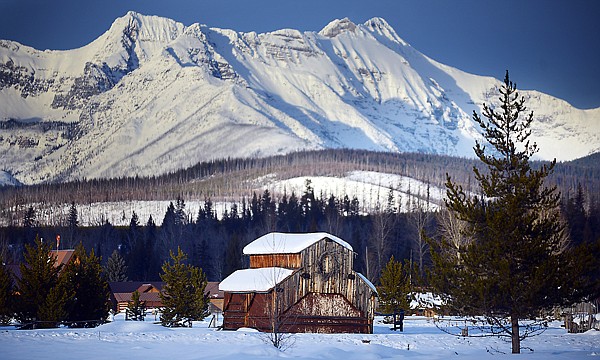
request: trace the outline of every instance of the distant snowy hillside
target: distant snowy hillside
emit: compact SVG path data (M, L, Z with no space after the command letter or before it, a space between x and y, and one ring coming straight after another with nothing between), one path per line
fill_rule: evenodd
M159 174L189 166L203 160L230 157L259 157L303 149L352 148L399 152L408 151L471 156L473 143L481 136L471 118L473 110L480 111L482 103L494 103L500 82L496 79L471 75L439 63L422 54L403 41L383 19L375 18L357 25L346 19L333 21L317 33L285 29L263 34L237 32L195 24L187 27L173 20L131 12L115 21L109 30L87 46L69 51L39 51L12 41L0 41L0 165L23 183L85 178ZM535 91L522 91L529 107L540 121L535 122L533 132L542 159L568 160L600 151L600 109L580 110L563 101Z
M352 171L342 177L308 176L286 179L278 179L276 175L262 177L248 181L252 190L260 196L266 189L276 197L284 193L290 196L293 192L298 199L305 192L307 180L317 197L326 199L333 195L339 199L346 195L351 199L356 197L359 201L359 212L372 213L385 210L391 189L393 197L391 205L400 212L407 212L418 207L433 210L438 209L445 194L445 190L412 178L398 175L364 171ZM161 225L167 208L171 201L112 201L85 204L77 206L79 223L83 226L97 226L107 222L116 226L128 226L134 211L144 223L151 215L157 225ZM71 206L68 202L58 206L51 203L26 204L38 210L38 225L47 226L67 223ZM233 198L223 201L219 201L213 204L217 217L221 218L226 210L230 213L233 202L239 207L240 198ZM186 213L193 219L198 213L199 209L204 207L204 201L188 200L186 204ZM0 217L0 226L8 226L11 222L10 217ZM14 217L12 223L18 222L18 217ZM0 184L2 184L2 172L0 172Z

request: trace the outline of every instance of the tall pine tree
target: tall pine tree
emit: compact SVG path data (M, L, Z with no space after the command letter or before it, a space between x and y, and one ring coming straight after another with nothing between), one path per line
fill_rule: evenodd
M485 171L474 166L473 170L481 192L480 196L470 196L447 175L447 208L468 224L466 235L471 240L454 251L446 240L433 251L434 269L430 281L462 315L484 315L491 326L491 332L512 338L512 353L519 353L521 340L536 333L539 329L519 320L534 318L543 310L571 302L579 295L573 280L578 276L570 252L566 247L564 230L559 217L559 197L554 188L544 187L544 180L553 170L555 162L533 168L529 160L539 149L530 141L533 113L526 114L525 100L517 94L516 86L509 80L508 72L500 89L499 110L483 105L484 120L475 111L472 119L480 125L491 150L477 141L474 151L485 167Z
M53 308L57 311L65 304L59 293L54 293L53 296L49 296L51 292L56 286L58 282L58 276L61 266L55 266L56 256L51 250L51 246L47 243L45 243L37 236L34 245L25 245L24 263L20 265L21 278L17 282L17 290L19 294L19 300L17 304L17 318L21 323L25 323L39 321L59 321L63 318L52 316L48 316L49 309ZM54 304L48 302L55 302Z
M67 301L65 306L66 314L66 319L71 327L86 327L95 326L107 319L109 308L108 300L109 296L109 288L100 264L100 258L96 256L93 249L88 254L81 243L76 248L72 259L64 268L59 277L59 286L68 294L73 294Z
M382 271L379 279L381 284L378 288L380 306L384 313L394 313L403 310L408 310L410 306L410 300L412 289L410 267L395 260L393 255Z
M68 240L69 242L67 246L70 250L72 248L74 243L75 243L76 234L79 223L78 216L78 212L76 206L74 202L72 202L72 203L69 210L68 221L68 226L69 236Z
M5 325L9 324L12 319L14 315L14 284L11 272L5 264L0 263L0 325Z

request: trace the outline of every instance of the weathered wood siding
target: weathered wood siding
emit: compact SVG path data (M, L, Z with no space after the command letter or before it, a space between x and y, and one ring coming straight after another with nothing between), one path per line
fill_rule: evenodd
M281 315L282 324L281 328L288 332L336 333L370 333L371 329L369 321L362 312L357 309L343 296L339 294L324 294L310 293Z
M311 274L310 278L304 276L303 268L294 273L280 284L279 286L283 291L279 294L283 309L288 309L302 301L302 299L313 294L324 295L336 294L345 298L354 308L366 322L370 328L368 332L372 332L372 323L374 316L376 296L371 288L352 270L351 276L347 276L346 279L334 279L330 276L325 282L326 284L321 283L324 278ZM322 310L325 313L334 313L335 309L326 308ZM335 302L325 302L321 305L328 306L335 306ZM355 312L349 311L346 316L354 317ZM326 291L333 289L337 291Z
M284 309L283 301L285 290L277 292L273 291L266 293L228 294L225 298L226 306L223 326L224 330L235 330L245 326L265 332L271 332L276 321L280 332L342 333L372 333L372 321L340 294L322 294L310 293L288 309Z
M301 254L276 254L254 255L250 255L250 268L278 267L281 267L291 269L296 269L302 266L301 258Z
M228 330L235 330L244 327L254 328L261 331L268 332L272 331L273 321L282 311L281 309L272 311L274 302L273 291L267 293L226 293L224 300L224 310L223 329Z
M333 241L324 239L305 249L302 253L302 268L294 273L279 285L284 290L281 294L284 309L289 309L310 294L339 294L360 313L360 317L364 318L371 328L368 332L372 332L372 324L375 308L375 295L373 291L356 273L353 269L353 252ZM323 306L335 306L333 302L323 302ZM354 313L350 311L345 315L350 318L354 317ZM335 310L326 308L322 311L330 313Z

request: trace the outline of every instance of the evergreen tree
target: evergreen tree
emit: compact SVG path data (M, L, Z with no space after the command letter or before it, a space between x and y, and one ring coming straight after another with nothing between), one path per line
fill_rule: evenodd
M233 233L227 244L227 249L224 254L225 254L225 264L224 275L227 276L231 274L235 271L242 268L242 260L243 256L241 243L239 234Z
M95 254L93 248L88 254L81 243L76 248L72 259L65 267L59 277L59 285L63 288L65 292L73 295L67 301L65 308L67 312L66 321L69 321L71 327L84 327L95 326L106 319L108 315L109 307L108 301L109 295L108 283L104 277L100 263L100 259Z
M24 262L20 266L21 277L17 282L17 290L19 294L19 300L17 304L17 319L22 323L38 321L54 320L59 321L63 319L53 317L48 319L48 311L44 310L44 305L52 301L56 302L54 309L60 311L60 307L59 294L54 292L53 297L49 297L51 290L56 287L58 280L58 276L61 266L56 266L56 256L51 250L51 246L45 243L37 236L34 245L25 244Z
M145 302L140 300L140 295L137 290L132 293L132 299L128 303L126 311L126 319L136 321L144 321L145 314L146 308Z
M76 206L74 202L72 202L69 211L68 221L69 237L69 241L68 248L72 248L73 244L75 243L75 239L77 228L79 224L78 218L78 214Z
M384 313L393 313L402 310L408 310L410 306L411 293L412 289L410 271L409 266L404 265L400 262L396 261L393 255L382 271L380 278L380 285L378 289L380 305Z
M177 256L171 251L170 253L171 261L163 263L161 278L165 284L160 295L164 307L161 316L161 322L163 326L169 327L192 326L192 321L201 320L209 315L208 308L209 301L208 297L205 293L205 288L207 283L206 276L200 268L184 263L187 258L186 254L178 247Z
M23 227L26 228L32 228L36 226L36 212L34 208L30 206L26 212L25 212L23 220Z
M584 242L584 235L586 227L588 223L585 207L585 198L581 184L579 183L574 197L570 197L567 201L566 207L564 210L571 240L577 244Z
M39 316L39 323L33 325L34 327L41 328L53 328L58 327L60 323L68 317L68 313L66 307L68 300L73 297L73 294L68 292L69 291L58 284L50 289L49 293L42 303L40 303L38 312Z
M143 240L143 232L139 222L139 216L133 211L128 233L127 256L128 270L129 278L133 280L138 280L145 281L144 274L146 248L145 243Z
M14 285L11 273L7 266L0 262L0 325L8 325L14 316Z
M36 234L37 221L36 218L36 212L33 207L29 207L27 211L25 212L23 220L24 236L25 236L24 243L28 243L31 244L33 239Z
M180 227L187 224L187 216L185 210L185 201L179 196L178 196L176 201L175 214L175 224Z
M177 219L176 221L175 207L173 203L174 202L170 202L165 213L161 227L162 233L164 237L164 241L163 242L168 250L175 241L177 229L176 230L176 225Z
M127 275L127 267L123 258L118 251L119 250L114 250L110 257L107 261L105 271L106 276L108 282L122 282L128 280Z
M158 280L160 271L160 261L157 252L157 227L151 215L150 215L145 227L144 236L144 256L142 277L145 281L150 280Z
M534 318L543 310L574 301L579 294L573 280L579 278L570 253L565 247L565 238L558 211L559 197L553 188L544 187L544 181L554 168L555 162L542 165L537 169L531 168L530 159L538 150L536 144L529 141L533 113L525 114L524 98L519 98L516 87L509 79L507 71L504 83L500 89L500 112L484 104L483 110L484 120L474 111L473 119L483 130L484 137L492 147L492 152L478 142L474 146L475 154L487 168L485 172L474 166L473 170L482 195L471 197L447 175L447 208L467 223L467 237L471 240L454 251L455 256L447 256L452 252L448 241L442 241L432 253L434 268L431 278L432 283L453 307L463 315L485 316L494 334L511 337L513 353L520 353L520 340L538 333L540 329L531 323L520 324L519 320Z

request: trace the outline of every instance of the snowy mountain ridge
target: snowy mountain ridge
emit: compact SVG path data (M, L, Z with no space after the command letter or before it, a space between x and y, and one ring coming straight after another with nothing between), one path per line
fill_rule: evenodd
M481 136L471 117L473 110L480 112L483 103L494 103L500 82L493 78L471 75L436 62L411 47L380 17L355 25L349 19L335 20L318 32L303 32L287 29L261 34L213 28L197 24L187 26L169 19L130 12L116 20L106 33L82 48L64 51L39 51L12 41L0 41L0 165L20 182L29 183L83 178L152 175L177 170L204 160L228 157L266 156L304 149L351 148L398 152L407 151L472 156L472 146ZM569 160L600 151L600 109L580 110L559 99L534 91L520 91L538 120L534 123L533 138L541 148L540 159Z

